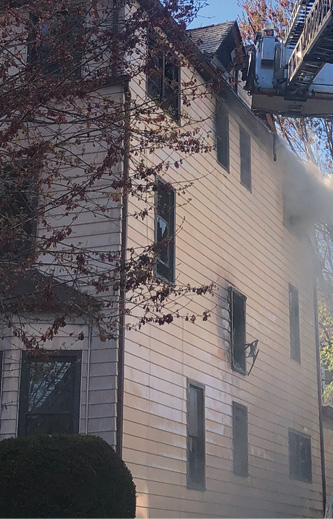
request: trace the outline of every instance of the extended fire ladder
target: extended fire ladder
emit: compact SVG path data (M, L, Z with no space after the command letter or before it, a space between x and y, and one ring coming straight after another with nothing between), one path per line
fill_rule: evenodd
M258 34L255 46L250 49L248 67L245 87L251 95L251 106L255 111L299 117L313 116L324 117L333 117L333 0L296 0L283 43L272 36Z
M285 41L286 46L291 46L295 45L288 64L287 98L307 99L309 89L314 80L325 64L329 63L333 63L333 18L332 14L333 0L319 0L313 1L299 0L295 6Z

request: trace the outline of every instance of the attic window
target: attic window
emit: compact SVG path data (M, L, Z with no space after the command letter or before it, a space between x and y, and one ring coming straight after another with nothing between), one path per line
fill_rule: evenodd
M180 80L180 69L176 62L176 58L171 54L159 50L156 41L149 35L148 42L148 47L149 57L148 62L147 91L148 95L158 103L164 111L168 112L174 120L178 121L180 116L180 98L179 94Z

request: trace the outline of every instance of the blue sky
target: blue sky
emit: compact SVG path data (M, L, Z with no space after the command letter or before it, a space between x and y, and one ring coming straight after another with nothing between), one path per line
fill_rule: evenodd
M241 10L237 4L237 0L206 0L209 5L201 10L198 17L189 27L191 28L214 24L227 21L234 20L241 14Z

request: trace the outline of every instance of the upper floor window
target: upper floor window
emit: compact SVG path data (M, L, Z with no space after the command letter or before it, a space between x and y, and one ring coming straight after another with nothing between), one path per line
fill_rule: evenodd
M311 437L295 430L289 429L288 433L289 447L289 472L290 478L310 483L312 482L312 469L311 446Z
M159 50L157 45L153 38L149 36L148 40L149 60L148 66L147 89L148 95L158 102L163 109L169 113L172 118L178 121L180 116L180 68L177 63L175 56Z
M216 111L216 137L217 155L217 159L220 164L229 172L229 118L228 114L220 104L217 104Z
M241 178L241 182L251 193L252 189L251 166L251 139L248 133L244 128L240 127L240 164Z
M21 172L19 165L17 170L11 166L3 168L0 172L0 234L1 238L0 247L0 254L7 254L13 259L25 258L31 250L36 232L36 220L37 198L33 180L26 177L22 165Z
M188 425L187 429L188 435L187 441L188 445L187 452L187 487L200 490L204 490L205 486L205 427L204 404L204 386L196 382L188 381L187 408Z
M231 324L231 343L232 365L233 369L242 373L242 374L246 374L246 352L245 348L246 344L246 297L231 287L230 290L230 302Z
M166 280L170 282L174 281L175 275L174 269L175 261L175 191L170 184L164 182L159 179L157 182L157 186L155 202L155 231L156 257L156 274Z
M67 10L56 12L51 18L41 21L36 17L32 15L31 18L34 24L34 29L30 35L28 49L28 61L34 64L40 68L44 75L66 75L78 79L81 75L80 67L82 59L82 49L83 43L81 38L83 22L81 17L69 14Z
M81 352L71 352L49 353L41 354L24 353L22 362L18 434L66 434L79 432L80 378L81 380Z
M299 317L299 301L298 290L289 283L289 306L290 328L290 355L292 360L299 362L301 361L300 352L300 340Z

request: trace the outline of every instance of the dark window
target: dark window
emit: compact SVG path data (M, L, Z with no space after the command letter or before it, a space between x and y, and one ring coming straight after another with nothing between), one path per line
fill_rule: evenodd
M216 114L216 135L217 157L218 161L225 169L229 171L229 118L227 113L221 106L217 105Z
M311 448L311 437L295 430L289 429L289 470L290 478L311 483L312 481L312 471Z
M291 359L300 362L300 340L299 317L299 303L298 290L290 284L289 287L289 304L290 326L290 351Z
M236 475L244 476L248 476L248 417L247 408L239 403L233 402L233 470Z
M1 393L2 382L3 370L3 353L4 352L0 351L0 395Z
M24 259L31 251L36 233L36 212L38 200L36 194L35 180L27 178L23 166L17 171L12 167L6 167L0 171L0 234L1 238L0 243L0 255L9 255L11 259Z
M246 353L245 349L246 341L246 297L231 287L230 292L231 327L231 341L232 363L232 368L244 374L246 373Z
M164 110L168 112L174 120L179 120L180 112L180 97L179 93L180 89L180 68L175 62L175 58L172 54L168 55L158 49L157 45L152 38L149 38L148 44L149 52L149 68L147 82L147 89L148 95L158 102Z
M155 207L155 233L156 255L156 274L161 277L170 282L174 281L175 245L175 192L171 185L158 180Z
M65 10L57 13L52 17L42 22L36 17L32 15L31 18L35 26L29 38L28 51L28 61L40 67L44 75L65 75L73 77L77 79L81 77L81 72L80 67L82 59L82 48L83 44L82 33L83 22L81 16L71 15Z
M79 428L80 381L81 377L81 352L64 352L60 354L46 353L42 352L38 355L29 353L23 354L22 365L19 419L19 434L64 434L77 433Z
M187 409L188 423L188 431L187 466L187 487L204 490L205 486L205 428L204 405L204 386L195 382L188 381Z
M251 142L250 135L240 126L240 152L241 166L240 164L241 172L241 183L250 191L252 190L251 169Z

